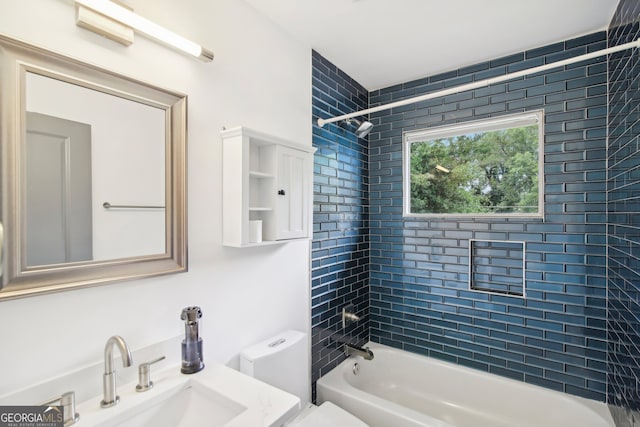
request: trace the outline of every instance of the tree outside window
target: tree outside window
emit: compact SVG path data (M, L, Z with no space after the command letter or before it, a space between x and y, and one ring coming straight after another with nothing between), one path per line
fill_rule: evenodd
M410 158L405 160L405 179L410 178L405 188L405 204L409 204L410 210L405 205L405 214L429 214L536 215L541 213L540 193L541 181L539 150L541 131L540 122L522 125L523 119L510 117L511 126L500 121L478 121L477 131L473 129L473 124L466 124L457 134L454 127L431 130L422 138L419 133L407 135L408 148L404 154Z

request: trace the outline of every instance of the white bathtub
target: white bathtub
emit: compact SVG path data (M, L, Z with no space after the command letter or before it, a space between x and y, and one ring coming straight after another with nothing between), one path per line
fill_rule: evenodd
M318 403L330 401L355 415L373 427L613 427L614 423L605 404L532 385L373 343L368 343L375 356L371 361L351 356L317 382ZM357 362L358 373L354 375L354 366Z

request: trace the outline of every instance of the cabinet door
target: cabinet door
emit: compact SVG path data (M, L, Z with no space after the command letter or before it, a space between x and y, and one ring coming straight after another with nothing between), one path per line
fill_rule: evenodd
M308 237L309 223L309 204L312 191L311 182L311 154L302 151L278 145L276 152L277 174L277 191L275 211L276 226L275 235L276 240L301 238Z

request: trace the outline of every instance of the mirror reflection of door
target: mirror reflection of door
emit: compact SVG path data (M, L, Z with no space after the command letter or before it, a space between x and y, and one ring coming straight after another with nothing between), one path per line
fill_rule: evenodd
M88 87L28 71L25 76L25 110L90 125L91 137L92 260L97 261L162 254L166 252L166 210L162 208L145 208L149 206L165 206L166 154L166 113L163 109ZM145 206L143 209L129 208L107 209L103 208L103 202L123 206ZM28 264L33 266L46 264Z
M26 234L26 266L46 265L91 260L92 252L91 138L91 126L86 124L37 113L27 112L26 182L25 182L27 213L25 230Z

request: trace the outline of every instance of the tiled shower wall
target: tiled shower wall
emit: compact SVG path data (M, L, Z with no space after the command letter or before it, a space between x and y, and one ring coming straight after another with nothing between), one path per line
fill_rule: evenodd
M370 247L370 336L374 341L560 391L605 401L606 391L606 179L607 65L605 56L592 60L503 83L372 114L374 130L369 137ZM537 109L544 109L544 144L545 198L544 219L468 219L453 217L428 219L402 218L402 132ZM606 31L578 38L369 93L371 107L606 48ZM468 290L469 239L525 241L527 299Z
M578 395L604 400L608 388L609 401L623 409L613 412L618 426L632 426L640 401L637 379L640 372L640 307L638 303L640 243L638 236L639 116L638 50L612 55L608 90L604 58L498 85L380 113L372 118L376 126L369 146L342 126L330 125L322 129L314 125L314 145L319 146L315 167L315 230L313 248L313 382L343 359L338 343L351 337L360 344L368 339L369 323L340 329L340 307L354 300L359 315L367 315L371 299L371 340ZM545 110L545 220L516 220L402 219L401 136L403 131L540 108ZM599 33L369 93L363 88L314 51L313 102L315 118L340 114L604 48L606 34ZM525 240L528 296L526 300L467 291L467 246L470 238ZM608 32L610 46L638 38L640 6L635 0L622 0ZM609 147L606 152L607 95L611 98ZM371 294L366 280L371 275ZM371 203L371 223L367 215Z
M342 344L346 341L361 345L368 341L369 333L368 317L369 303L368 279L369 275L368 184L368 158L366 140L357 138L354 133L355 127L338 124L330 124L321 128L316 125L317 117L325 118L364 109L368 107L368 92L360 85L331 63L314 51L312 55L312 99L314 121L313 134L313 145L318 148L314 158L314 236L312 244L312 364L313 401L315 401L315 381L334 367L345 358ZM342 308L349 303L353 304L355 313L363 319L343 329L341 320Z
M640 375L640 130L640 55L636 48L611 55L609 66L609 116L608 175L608 285L609 393L609 401L613 406L612 412L618 426L640 425L640 391L638 387ZM609 45L613 46L636 40L640 34L640 2L633 0L622 0L609 28Z

